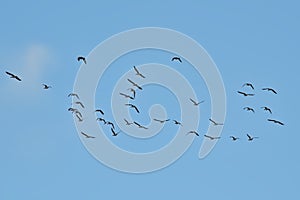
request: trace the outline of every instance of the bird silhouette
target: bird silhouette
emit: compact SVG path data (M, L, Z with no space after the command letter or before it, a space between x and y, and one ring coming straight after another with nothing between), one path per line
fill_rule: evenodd
M244 96L254 96L256 94L247 93L239 91L238 92L238 93L243 95Z
M170 121L170 119L162 120L157 119L153 119L153 120L161 123L166 123L164 122Z
M112 128L111 128L112 136L117 136L120 132L121 131L115 132L116 131Z
M21 81L21 79L16 75L7 71L6 70L6 75L7 73L10 77L11 78L15 79L19 81Z
M190 97L190 101L194 104L192 105L198 106L200 104L204 102L204 100L199 102L197 102L191 98Z
M82 60L86 65L87 63L86 58L82 56L80 56L76 59L79 61Z
M104 123L111 126L111 128L115 129L115 127L113 123L109 121L107 121Z
M82 136L83 135L87 138L95 138L95 137L87 134L81 131Z
M262 110L268 111L271 115L272 113L271 109L265 106L260 108L264 109Z
M101 109L97 109L97 110L94 111L97 112L98 112L102 114L103 116L104 114L104 113Z
M174 57L170 60L175 61L180 61L178 62L182 63L182 61L180 57Z
M125 97L125 98L129 98L133 100L135 98L133 97L132 97L129 95L122 93L118 93L121 95Z
M220 139L220 137L216 137L205 134L204 137L209 138L211 140Z
M185 135L194 134L197 136L199 136L199 134L195 131L190 131Z
M248 134L247 133L248 141L251 141L258 138L259 137L253 137Z
M124 120L126 123L126 125L132 125L133 123L134 122L129 122L128 120L124 118Z
M136 75L141 77L144 78L145 78L145 76L139 72L137 68L134 66L134 70L136 71Z
M133 98L135 98L136 94L136 92L133 88L128 88L128 90L131 90L129 91L133 93Z
M283 126L285 124L277 120L271 119L267 119L267 120L276 124L279 124Z
M254 87L253 84L249 83L245 83L241 86L243 87L247 86L252 88L254 91Z
M247 111L251 111L251 112L255 113L254 109L250 107L244 107L243 109Z
M127 79L133 86L139 88L137 89L143 90L142 87L137 84L130 79Z
M125 104L126 106L130 106L130 107L135 109L137 113L141 113L140 112L136 106L132 104Z
M141 125L135 121L133 123L139 127L137 128L149 129L146 127Z
M68 96L68 97L72 97L70 96L75 97L79 100L80 99L78 94L74 93L70 93Z
M230 136L230 138L234 141L238 140L239 138L234 136Z
M98 121L102 121L104 123L102 124L106 124L106 120L103 118L99 118L95 119Z
M82 102L78 101L76 101L75 104L77 104L81 106L82 108L86 108L85 107Z
M278 94L277 93L274 89L270 88L262 88L262 90L270 91L274 93L274 94Z
M176 120L173 120L174 124L178 125L183 126L182 123Z
M213 123L213 125L217 126L220 125L225 125L223 123L219 123L215 121L210 118L209 121Z
M44 86L43 89L47 89L52 88L52 87L46 84L41 84Z

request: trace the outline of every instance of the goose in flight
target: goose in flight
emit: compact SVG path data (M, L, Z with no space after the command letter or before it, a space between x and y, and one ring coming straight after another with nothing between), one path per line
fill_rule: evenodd
M137 89L143 90L142 87L137 84L130 79L127 79L133 86L139 88Z
M234 136L230 136L230 138L234 141L238 140L239 138Z
M241 94L246 97L247 96L254 96L256 94L242 92L240 91L237 92L240 94Z
M170 60L175 61L180 61L178 62L182 63L182 61L180 57L174 57Z
M111 126L111 128L115 129L115 127L113 123L109 121L107 121L104 123Z
M276 124L279 124L283 126L285 124L277 120L271 119L267 119L267 120Z
M68 111L72 112L73 114L80 115L78 116L82 118L82 114L78 111L78 109L73 108L69 108Z
M135 105L131 104L125 104L126 106L130 106L130 107L135 109L137 113L140 113L138 109Z
M115 132L116 131L112 128L111 128L112 136L117 136L120 132L121 131Z
M41 84L44 86L43 89L47 89L52 88L52 87L46 84Z
M10 78L17 79L15 80L21 81L21 79L16 75L7 71L6 70L6 74L10 76Z
M153 120L161 123L166 123L164 122L170 121L170 119L162 120L157 119L153 119Z
M204 137L205 137L211 140L220 139L220 137L216 137L205 134Z
M95 137L87 134L81 131L81 134L87 138L95 138Z
M81 106L83 108L85 108L82 102L78 101L76 101L75 104L77 104Z
M104 123L102 124L106 124L106 120L103 118L99 118L95 119L98 121L102 121Z
M101 109L97 109L97 110L94 111L97 112L98 112L102 114L103 116L104 114L104 113Z
M145 78L145 76L139 72L137 68L134 66L134 70L135 70L137 76L141 76L139 77Z
M131 90L129 91L133 93L133 98L135 98L136 94L136 92L133 88L128 88L128 90Z
M124 120L126 123L126 125L132 125L133 123L134 122L129 122L128 120L124 118Z
M71 97L77 97L75 98L80 99L78 95L78 94L75 93L71 93L67 96L69 97L73 96Z
M274 94L278 94L277 93L274 89L270 88L263 88L262 90L270 91L274 93Z
M178 125L183 126L182 123L176 120L173 120L174 124Z
M87 63L86 58L82 56L79 56L77 59L78 62L82 60L86 65Z
M210 118L209 121L213 123L213 125L217 126L218 125L225 125L223 123L219 123L215 121Z
M251 87L254 91L254 87L253 84L249 83L245 83L241 86L243 87L248 86L246 87Z
M185 135L194 134L197 136L199 136L199 134L195 131L190 131Z
M197 106L200 104L204 102L204 100L199 102L197 102L191 98L190 97L190 101L194 104L192 105Z
M135 121L133 123L139 127L137 128L149 129L146 127L141 125Z
M248 134L247 133L248 141L252 141L253 139L257 139L259 137L253 137Z
M268 111L271 115L272 113L271 109L265 106L260 108L264 109L262 110Z
M135 98L133 97L132 97L129 95L122 93L118 93L121 95L125 97L125 98L129 98L133 100Z
M254 109L250 107L244 107L243 109L247 111L251 111L251 112L255 113Z

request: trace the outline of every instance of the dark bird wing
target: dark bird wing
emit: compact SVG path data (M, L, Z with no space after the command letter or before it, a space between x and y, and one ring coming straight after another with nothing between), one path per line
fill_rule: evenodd
M249 140L253 139L248 133L247 136Z
M135 121L134 120L134 124L140 127L141 125Z
M6 70L6 74L10 75L12 77L16 76L15 75L7 71Z
M140 113L137 107L133 105L131 106L137 111L135 112Z
M239 91L238 92L238 93L243 95L246 96L247 94L243 92Z
M218 124L213 120L210 118L209 121L216 125Z
M190 101L194 104L196 105L198 103L196 101L191 98L190 97Z
M214 139L214 137L210 136L205 134L204 137L206 137L210 139Z

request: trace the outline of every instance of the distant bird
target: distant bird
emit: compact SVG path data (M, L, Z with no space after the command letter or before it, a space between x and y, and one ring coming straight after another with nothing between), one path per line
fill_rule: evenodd
M253 84L249 83L246 83L241 86L243 87L247 86L252 88L254 91L254 87Z
M252 141L253 139L257 139L259 137L253 137L248 134L247 133L248 141Z
M86 65L87 63L86 58L81 56L80 55L77 59L78 61L82 60Z
M77 109L73 108L68 108L68 111L71 111L73 113L75 111L79 111Z
M77 102L74 103L77 104L81 106L83 108L85 108L82 102L77 101Z
M220 137L216 137L205 134L204 137L209 138L211 140L220 139Z
M87 138L95 138L95 137L87 134L83 132L80 133L85 136Z
M126 125L132 125L133 123L134 122L130 122L124 118L124 120L126 123Z
M190 101L196 106L197 106L202 103L204 102L204 100L199 102L197 102L191 98L190 97Z
M149 129L147 127L143 126L138 123L134 121L134 124L138 126L138 128Z
M243 95L244 96L254 96L255 94L246 93L244 92L238 91L238 93Z
M79 122L82 122L83 121L82 117L79 116L81 115L76 114L76 118L77 117Z
M116 131L112 128L111 128L112 136L117 136L120 132L121 131L115 132Z
M166 123L164 122L170 121L170 119L162 120L157 119L153 119L153 120L161 123Z
M11 78L15 79L19 81L21 81L21 79L16 75L15 75L12 73L6 71L6 75L7 73L10 77Z
M115 127L113 123L109 121L107 121L104 123L111 126L111 128L115 129Z
M190 131L185 135L192 134L196 134L194 135L199 136L199 134L195 131Z
M269 121L277 124L283 125L285 124L277 120L271 119L266 119Z
M254 109L250 107L244 107L243 109L247 111L251 111L251 112L255 113Z
M79 98L78 94L74 93L71 93L67 96L70 97L72 96L73 98L73 96L77 98L78 100Z
M73 113L77 115L81 118L82 118L82 116L81 112L76 109Z
M238 140L239 138L234 136L230 136L230 138L234 141Z
M103 118L99 118L95 119L98 121L102 121L104 123L102 124L106 124L106 120Z
M225 125L223 123L219 123L215 121L210 118L209 121L213 123L213 125L217 126L218 125Z
M97 110L94 111L97 112L98 112L102 114L103 116L104 114L104 113L101 109L97 109Z
M129 79L127 79L133 86L139 88L137 89L143 90L142 87L137 84L131 80Z
M125 98L129 98L133 100L135 98L133 97L132 97L129 95L122 93L118 93L121 95L125 97Z
M130 107L135 109L137 113L140 113L138 109L135 105L131 104L125 104L126 106L130 106Z
M132 88L127 89L131 91L130 92L134 93L133 94L133 98L135 98L136 94L136 91Z
M270 91L274 93L274 94L278 94L277 93L274 89L270 88L263 88L262 90Z
M134 70L136 71L136 75L141 77L144 78L145 78L145 76L139 72L137 68L134 66Z
M48 89L53 87L50 86L45 84L41 84L44 86L43 89Z
M183 126L182 123L176 120L173 120L174 124L178 125Z
M176 60L180 62L181 64L182 62L182 61L180 57L174 57L173 56L172 61L176 61Z
M265 106L260 108L265 109L263 110L268 111L271 115L272 113L271 109Z

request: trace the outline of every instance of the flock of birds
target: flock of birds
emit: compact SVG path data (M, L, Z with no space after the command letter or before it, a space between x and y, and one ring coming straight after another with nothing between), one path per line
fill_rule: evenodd
M77 109L75 106L68 108L68 111L72 112L79 122L83 122L83 116L80 110L85 108L84 104L80 100L80 96L76 93L69 93L68 97L76 98L73 105L77 105ZM127 81L132 85L126 90L130 92L120 92L119 95L130 100L134 100L136 96L138 90L142 91L143 89L139 84L128 78ZM104 125L110 126L110 129L112 136L117 136L122 131L116 131L116 127L114 123L104 118L105 112L100 109L96 109L94 113L99 113L101 116L95 119L100 122ZM154 118L153 121L163 124L170 121L179 126L184 126L181 122L175 119L158 119ZM138 128L147 130L149 128L136 121L129 122L128 120L124 118L125 125L129 126L133 125ZM124 105L135 111L137 113L141 113L137 105L128 102ZM135 71L135 75L141 78L145 79L147 77L141 73L137 68L138 67L133 66L133 70ZM20 77L10 72L6 71L6 74L10 76L10 78L19 81L23 81ZM198 102L191 98L189 98L192 106L198 106L204 102L204 100ZM268 118L267 121L283 126L285 124L282 122L274 119ZM248 93L241 91L236 91L245 97L251 97L255 95L254 93ZM224 124L216 121L210 118L209 121L215 126L223 126ZM203 136L211 140L217 140L222 137L217 137L206 134ZM86 138L96 138L95 136L88 134L81 130L81 134ZM262 88L263 91L268 91L276 95L278 93L272 88ZM80 62L81 60L84 64L88 64L87 63L86 57L80 56L76 59ZM255 89L252 83L246 83L241 86L244 87L249 87L254 91ZM248 106L243 108L243 110L255 113L254 108ZM272 115L272 110L266 106L260 108ZM197 136L201 135L195 130L191 130L185 135L193 134ZM258 137L246 134L248 141L252 141ZM182 63L181 57L173 57L170 61L176 61ZM51 86L43 83L42 85L45 90L52 88ZM241 138L231 135L230 137L232 141L236 141Z

